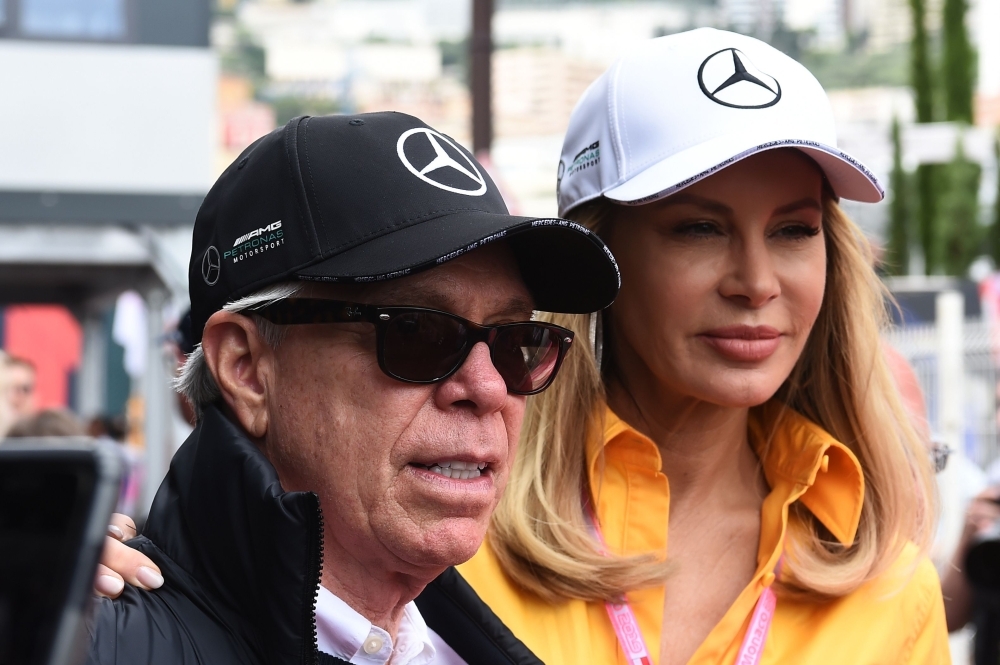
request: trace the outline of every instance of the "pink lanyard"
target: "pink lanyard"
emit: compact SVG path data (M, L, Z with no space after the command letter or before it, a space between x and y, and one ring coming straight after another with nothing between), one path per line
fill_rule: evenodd
M754 608L749 625L736 658L735 665L759 665L776 606L776 595L769 584L763 590ZM621 603L605 602L606 610L621 647L630 665L653 665L634 612L624 597ZM607 545L597 525L596 519L589 505L584 508L591 532L601 546L600 554L608 555ZM775 575L779 572L781 565L780 559L775 569Z

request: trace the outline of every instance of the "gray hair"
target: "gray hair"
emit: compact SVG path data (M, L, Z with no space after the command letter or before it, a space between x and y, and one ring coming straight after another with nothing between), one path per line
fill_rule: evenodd
M252 294L224 305L223 310L247 315L255 322L258 334L271 348L277 348L283 339L286 331L285 327L274 324L248 310L252 310L296 295L306 286L301 283L281 283L272 285ZM222 394L208 367L200 342L187 358L179 374L172 383L174 389L189 400L199 418L204 407L218 400Z

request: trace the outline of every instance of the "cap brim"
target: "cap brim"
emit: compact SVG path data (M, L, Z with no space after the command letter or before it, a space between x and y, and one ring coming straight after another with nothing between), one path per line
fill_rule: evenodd
M875 175L860 162L841 150L815 141L782 138L780 130L756 136L721 136L694 146L652 165L620 185L603 193L607 198L626 204L636 205L650 202L674 193L701 180L738 161L764 151L790 147L798 149L810 156L823 170L835 194L844 199L873 203L883 200L884 191Z
M610 252L597 236L582 226L566 220L517 217L476 211L460 211L441 216L383 235L298 271L297 277L308 280L361 283L397 278L434 267L498 240L507 240L517 260L523 279L535 299L535 309L552 312L587 313L602 309L612 304L620 285L618 268Z

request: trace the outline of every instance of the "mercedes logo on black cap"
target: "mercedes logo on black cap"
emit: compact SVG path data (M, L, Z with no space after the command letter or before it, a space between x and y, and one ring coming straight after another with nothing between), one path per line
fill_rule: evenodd
M486 179L481 173L475 163L450 140L436 131L426 128L414 128L403 133L399 138L397 144L397 152L400 159L409 171L425 182L445 191L470 196L480 196L486 193L487 189Z
M781 86L775 78L757 69L742 51L734 48L727 48L710 55L701 65L698 72L698 82L705 95L715 102L727 107L743 109L758 109L773 106L781 99Z
M216 284L220 276L221 264L220 256L216 247L210 246L206 251L203 257L201 269L203 278L207 285L212 286Z

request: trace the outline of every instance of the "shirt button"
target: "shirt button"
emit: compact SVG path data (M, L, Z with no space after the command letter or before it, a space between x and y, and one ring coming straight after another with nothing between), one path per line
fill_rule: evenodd
M827 472L829 467L829 455L824 455L821 461L821 469L823 472Z
M765 587L771 586L774 582L776 578L775 574L772 572L767 572L762 578L762 582Z
M363 645L363 649L365 653L370 655L376 653L381 650L383 646L383 642L382 638L376 635L370 635Z

